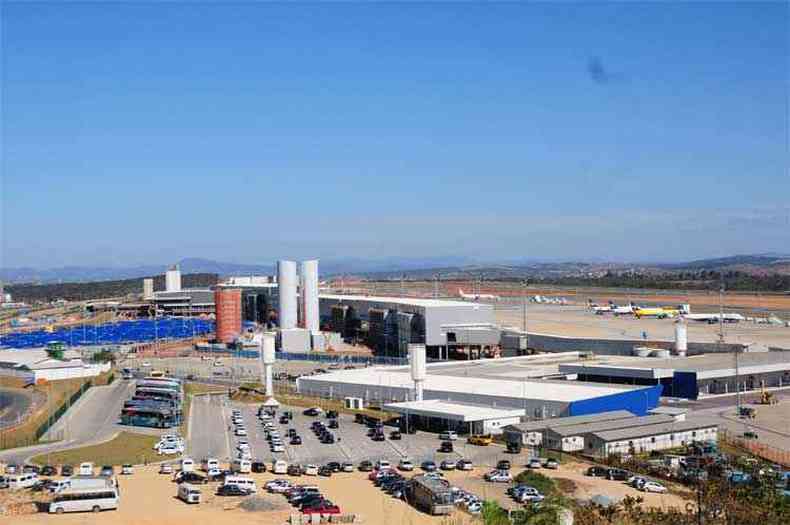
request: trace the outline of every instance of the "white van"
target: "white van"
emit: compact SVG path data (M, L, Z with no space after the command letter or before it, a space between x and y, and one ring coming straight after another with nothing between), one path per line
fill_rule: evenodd
M85 462L80 464L79 469L79 476L94 476L94 467L93 463L89 462Z
M446 431L442 433L441 433L439 437L441 440L450 441L454 441L458 439L458 436L456 432L452 431Z
M35 485L38 481L38 475L34 473L24 473L8 476L6 478L9 489L14 490L29 488Z
M204 458L202 462L202 470L207 472L212 469L219 469L219 463L217 459L213 458Z
M251 462L247 459L235 459L232 465L232 471L239 473L246 474L251 472Z
M184 472L192 472L195 470L195 466L194 461L190 458L182 458L181 463L181 471Z
M237 476L227 476L224 481L224 485L234 485L250 493L257 492L257 487L255 482L252 478Z
M272 469L272 473L282 475L287 474L288 464L286 461L281 460L277 460L273 462Z
M201 492L198 488L191 484L183 483L178 486L178 498L186 503L191 504L197 504L201 502Z
M119 500L118 495L117 488L113 487L108 483L106 487L98 488L69 488L56 495L55 500L49 504L49 513L53 513L60 514L66 512L83 512L87 511L98 512L104 510L117 509Z

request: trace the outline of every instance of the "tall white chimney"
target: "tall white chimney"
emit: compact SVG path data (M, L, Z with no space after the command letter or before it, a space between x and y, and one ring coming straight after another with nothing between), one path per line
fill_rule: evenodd
M303 324L304 328L311 332L319 331L320 327L319 316L318 283L318 260L302 261L301 267L302 283L302 304Z
M411 377L414 382L415 396L415 401L423 401L423 383L427 377L426 360L426 350L425 345L419 344L409 344L408 348L411 371Z
M684 358L687 354L687 323L685 319L681 317L675 323L675 354Z
M266 395L270 396L274 396L273 383L273 367L276 359L275 354L275 337L271 334L263 334L261 345L261 356L263 365L264 381Z
M297 323L297 286L296 263L292 261L282 260L278 262L279 316L279 325L281 329L292 329L296 327Z
M143 280L143 299L148 300L153 299L154 295L153 288L154 288L153 283L153 278L147 278Z

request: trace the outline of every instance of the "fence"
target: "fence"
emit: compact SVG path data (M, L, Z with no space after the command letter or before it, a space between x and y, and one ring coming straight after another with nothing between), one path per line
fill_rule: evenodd
M400 357L370 356L358 355L330 354L308 353L299 353L277 352L276 356L278 360L293 361L311 361L329 363L334 363L384 365L408 365L408 359Z
M63 403L52 414L43 424L39 426L35 433L35 437L38 441L63 415L84 393L86 391L93 386L93 381L87 381Z
M723 429L719 429L719 439L724 442L738 448L746 451L753 455L774 463L782 465L784 467L790 467L790 451L771 446L757 441L738 438L737 436Z

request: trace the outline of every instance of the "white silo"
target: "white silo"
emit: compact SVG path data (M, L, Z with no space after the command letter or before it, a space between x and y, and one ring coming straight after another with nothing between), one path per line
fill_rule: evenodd
M675 322L675 351L676 355L684 357L687 355L687 321L682 317Z
M411 377L414 382L415 395L414 397L415 401L423 401L423 383L425 380L427 375L426 362L426 349L425 345L419 344L409 344L409 358L411 370Z
M318 260L302 261L301 267L302 285L301 295L302 303L303 327L312 333L320 330L319 313L318 284Z
M278 262L279 315L278 319L280 329L291 329L296 328L297 320L297 286L296 263L292 261L282 260Z
M148 300L153 299L154 295L154 286L152 278L147 278L143 280L143 299Z
M261 356L263 367L264 382L266 395L270 396L274 396L273 383L273 368L276 359L275 354L275 338L273 334L263 334L261 342Z
M166 282L165 283L167 292L176 292L181 291L181 277L179 265L176 264L170 267L167 271L165 277Z

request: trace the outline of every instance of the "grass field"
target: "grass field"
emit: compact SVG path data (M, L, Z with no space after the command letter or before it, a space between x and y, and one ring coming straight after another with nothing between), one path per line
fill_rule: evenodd
M81 462L90 461L97 465L121 465L126 463L137 464L156 462L162 459L153 448L154 444L158 441L160 437L122 432L113 439L104 443L36 456L32 458L32 462L41 465L47 464L54 465L70 464L76 466Z
M62 404L88 380L81 378L77 379L55 381L28 387L45 395L47 400L25 421L20 425L0 432L0 450L31 445L37 443L35 435L37 430ZM107 384L111 372L93 378L93 385L98 386ZM16 386L10 382L7 386Z

